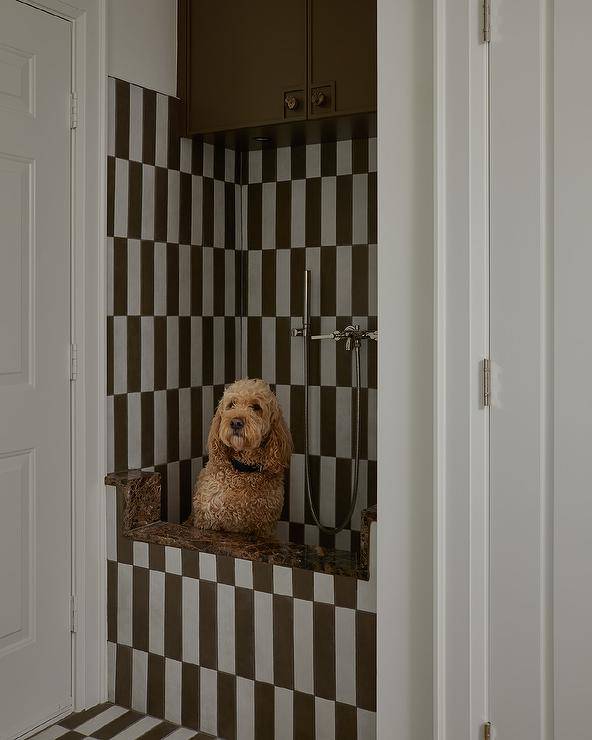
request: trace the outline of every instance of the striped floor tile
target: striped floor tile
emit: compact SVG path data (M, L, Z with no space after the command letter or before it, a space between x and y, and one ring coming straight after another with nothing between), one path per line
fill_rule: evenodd
M211 735L178 726L166 721L152 717L109 703L104 703L87 710L73 714L34 736L34 740L77 740L83 738L94 738L98 740L159 740L163 738L170 740L222 740Z

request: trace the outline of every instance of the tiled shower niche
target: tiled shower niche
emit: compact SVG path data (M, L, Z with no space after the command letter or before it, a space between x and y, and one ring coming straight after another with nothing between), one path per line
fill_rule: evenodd
M190 512L192 483L204 463L208 427L225 385L242 376L261 376L274 386L296 443L278 535L283 539L358 550L361 509L376 502L376 343L362 346L362 426L359 500L350 527L335 538L318 533L304 499L304 403L302 339L290 337L290 329L301 325L304 269L312 269L312 331L324 334L352 323L371 329L377 328L376 140L372 138L238 153L179 137L179 101L109 78L108 203L108 398L108 469L118 471L139 467L160 472L163 484L162 519L182 522ZM349 504L353 462L353 359L342 344L327 341L311 346L311 468L314 492L325 524L340 521Z

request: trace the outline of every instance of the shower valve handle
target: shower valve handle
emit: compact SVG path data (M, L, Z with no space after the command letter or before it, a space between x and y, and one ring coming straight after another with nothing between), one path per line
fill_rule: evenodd
M338 341L344 336L342 332L336 331L332 333L324 335L310 335L310 340L319 340L332 339ZM304 337L309 336L308 332L305 326L301 328L292 328L290 331L290 335L293 337Z
M342 338L339 332L334 332L329 334L323 335L313 335L309 338L312 340L319 340L332 339L336 341L340 341L338 340Z

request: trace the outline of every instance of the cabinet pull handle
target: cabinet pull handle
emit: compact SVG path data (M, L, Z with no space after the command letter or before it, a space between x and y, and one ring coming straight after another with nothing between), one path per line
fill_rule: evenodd
M293 95L287 95L285 98L285 104L288 109L288 110L293 111L297 109L298 105L298 99Z
M327 100L326 95L322 91L318 90L314 90L312 93L311 100L312 104L316 106L321 107L325 104Z

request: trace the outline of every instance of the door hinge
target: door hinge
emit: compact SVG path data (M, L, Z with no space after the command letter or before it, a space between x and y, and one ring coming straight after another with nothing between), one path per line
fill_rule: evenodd
M484 358L482 362L481 382L482 394L482 404L484 408L491 407L491 360L488 358Z
M483 726L483 740L494 740L494 735L493 726L491 722L486 722Z
M78 378L78 355L77 344L73 343L70 346L70 380L75 382Z
M491 39L491 0L483 0L483 7L482 12L483 16L482 31L482 43L489 43Z
M76 596L72 595L70 598L70 631L74 634L78 632L78 604Z
M76 129L78 125L79 115L79 109L78 94L72 90L70 98L70 129Z

